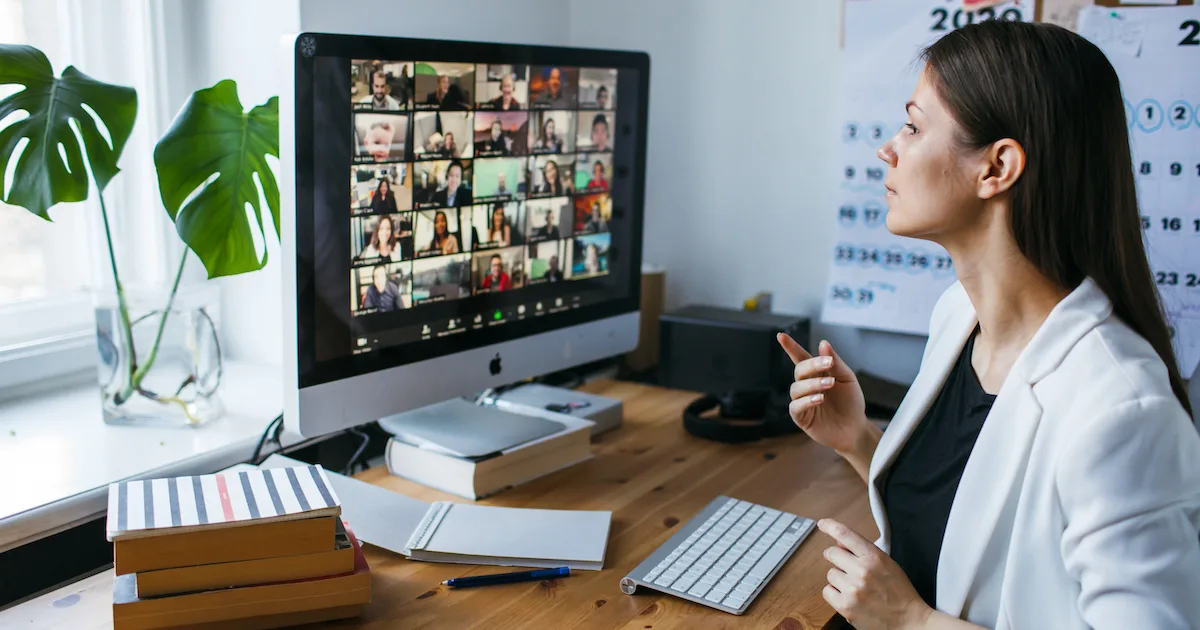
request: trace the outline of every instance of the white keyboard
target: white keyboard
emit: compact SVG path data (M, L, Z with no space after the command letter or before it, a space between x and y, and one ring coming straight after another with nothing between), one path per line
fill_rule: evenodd
M642 586L670 594L734 614L742 614L783 564L815 527L815 521L760 505L722 496L714 500L698 513L620 582L622 592L632 595Z

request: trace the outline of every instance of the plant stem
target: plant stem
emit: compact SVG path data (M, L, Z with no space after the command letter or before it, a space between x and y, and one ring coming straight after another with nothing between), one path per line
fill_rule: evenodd
M138 366L132 378L130 385L133 389L137 389L153 365L164 333L165 328L180 282L187 258L188 251L185 246L167 302L162 314L153 344L144 363Z
M130 380L114 399L115 404L121 404L132 395L134 388L131 384L135 369L136 355L130 319L123 286L119 276L111 232L109 219L102 190L98 194L101 210L108 253L117 295L119 315L121 322L121 331L127 346L130 359L129 366L129 372Z

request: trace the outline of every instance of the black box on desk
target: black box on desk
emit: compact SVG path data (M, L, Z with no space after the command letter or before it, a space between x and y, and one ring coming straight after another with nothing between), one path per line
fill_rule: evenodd
M810 349L810 321L805 317L703 306L688 306L661 316L659 382L666 387L709 393L730 392L765 392L786 390L793 379L794 365L777 342L776 333L786 332L805 348Z

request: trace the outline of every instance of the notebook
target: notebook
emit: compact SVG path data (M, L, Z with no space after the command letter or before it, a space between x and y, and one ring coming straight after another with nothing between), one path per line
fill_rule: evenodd
M326 471L330 483L342 500L343 515L354 524L356 536L361 540L416 560L505 566L548 567L568 566L574 569L602 569L612 519L610 511L578 511L508 508L461 503L437 502L432 505L353 478ZM260 465L264 468L295 466L300 462L275 453Z
M510 508L438 501L434 503L413 532L406 546L406 555L415 560L458 563L551 568L562 566L585 570L601 570L603 566L611 520L611 512Z
M304 464L293 460L290 466L271 470L254 468L203 475L116 482L110 485L106 532L108 540L113 542L165 535L339 515L341 511L339 500L322 467Z

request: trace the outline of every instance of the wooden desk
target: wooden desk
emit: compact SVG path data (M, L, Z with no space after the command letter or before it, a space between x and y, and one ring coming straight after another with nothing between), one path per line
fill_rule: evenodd
M820 629L835 615L820 595L828 566L821 553L833 541L818 531L811 534L741 618L642 588L634 597L620 592L618 581L715 496L724 494L814 518L831 517L844 521L872 540L878 533L869 514L865 484L836 454L799 434L746 445L727 445L694 438L683 430L679 415L696 394L613 381L590 383L584 390L625 400L625 425L597 439L592 460L482 501L487 504L519 507L612 510L613 521L604 571L578 572L565 579L452 591L438 584L451 577L508 570L502 568L414 562L369 545L366 552L373 574L373 600L358 622L337 622L331 627L402 628L742 628ZM0 628L111 629L111 569L0 613ZM382 466L357 475L362 479L426 501L460 499L389 475Z

